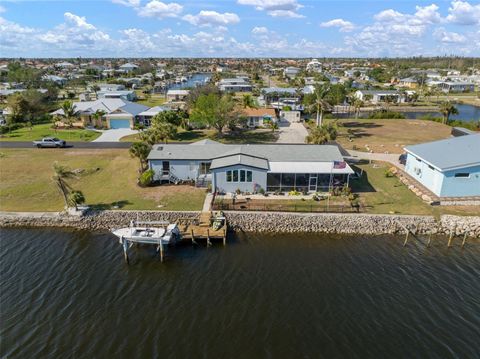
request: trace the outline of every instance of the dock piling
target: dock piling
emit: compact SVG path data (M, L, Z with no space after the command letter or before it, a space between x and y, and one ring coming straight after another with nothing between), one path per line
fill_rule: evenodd
M405 240L403 246L405 247L407 245L408 239L410 233L407 229L406 234Z
M466 241L467 236L467 232L465 231L463 238L461 247L464 248Z

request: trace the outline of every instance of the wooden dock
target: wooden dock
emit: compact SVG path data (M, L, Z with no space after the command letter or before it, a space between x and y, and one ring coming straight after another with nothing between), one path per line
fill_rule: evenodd
M181 219L176 222L180 230L182 241L190 241L195 244L197 240L206 240L207 244L211 246L211 239L221 239L224 245L226 244L226 240L228 225L226 219L224 219L224 225L219 229L215 230L212 225L214 217L212 212L203 212L197 217Z

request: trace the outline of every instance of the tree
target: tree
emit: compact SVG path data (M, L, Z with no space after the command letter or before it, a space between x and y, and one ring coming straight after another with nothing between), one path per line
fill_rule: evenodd
M327 123L329 124L324 124L320 126L313 128L309 134L306 139L307 143L316 144L324 144L328 142L333 141L337 138L338 130L336 125L331 123Z
M162 142L167 143L167 140L175 137L177 133L177 127L167 122L160 122L154 125L152 122L152 125L148 130L141 133L140 137L142 141L151 146L157 143Z
M310 111L316 111L316 126L322 126L323 115L324 111L329 108L329 104L326 99L330 89L330 87L324 85L318 86L318 84L315 88L314 93L310 96L305 96L305 103L307 107Z
M98 91L100 91L100 87L96 84L95 84L91 86L91 90L95 93L96 98L98 98Z
M341 84L333 84L335 85L330 85L328 92L328 93L325 97L325 98L329 104L333 106L338 105L344 102L346 98L346 91L345 87Z
M190 119L194 122L203 125L215 128L220 135L227 124L230 128L238 119L238 114L235 110L235 103L230 95L219 96L212 93L207 95L201 95L198 99L191 113Z
M129 150L130 155L139 159L140 163L140 168L139 173L143 172L143 171L146 166L147 158L150 151L151 147L148 143L142 142L136 142L131 145L131 146Z
M68 207L71 202L69 198L69 195L72 190L71 186L67 183L67 179L76 178L76 174L70 170L66 167L61 165L57 162L54 162L53 167L54 173L53 180L55 184L64 198L65 206Z
M72 101L67 100L63 102L61 106L61 111L62 109L63 113L61 116L66 124L70 127L72 126L74 120L78 114L78 112L75 108L75 106Z
M178 127L182 124L182 118L179 112L171 110L169 111L164 111L160 112L153 117L152 120L152 124L158 123L162 122L169 123Z
M20 122L24 120L28 111L28 103L25 99L22 93L14 93L7 98L7 108L11 111L7 118L8 122L13 123Z
M95 122L95 126L101 121L103 117L106 113L106 112L100 109L99 109L95 111L95 113L91 116L94 118ZM103 125L102 126L103 128Z
M242 104L243 108L256 108L257 106L255 99L253 98L251 94L244 94L242 98Z
M355 119L358 119L361 107L364 105L364 102L359 98L355 96L353 99L352 104L355 109Z
M458 114L458 109L449 101L445 101L447 102L442 102L439 107L439 109L443 116L443 122L444 124L448 124L450 115L453 115Z
M85 198L82 192L77 190L72 190L68 195L67 201L70 206L75 207L75 209L78 209L78 205L85 203Z

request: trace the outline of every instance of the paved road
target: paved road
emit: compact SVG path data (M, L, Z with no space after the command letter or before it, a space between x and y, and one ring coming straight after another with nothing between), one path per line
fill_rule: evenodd
M302 123L290 123L282 120L279 124L279 137L276 143L305 143L305 138L308 134L307 130Z
M101 149L124 148L128 148L131 146L131 142L67 142L67 149ZM0 148L34 148L32 142L11 141L0 141Z

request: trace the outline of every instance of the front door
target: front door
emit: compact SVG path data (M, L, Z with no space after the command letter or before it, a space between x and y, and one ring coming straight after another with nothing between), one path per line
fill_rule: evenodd
M168 175L170 171L170 165L169 161L163 161L162 164L162 174L164 175Z
M309 192L316 192L317 190L317 176L316 174L314 175L310 175L309 182Z

